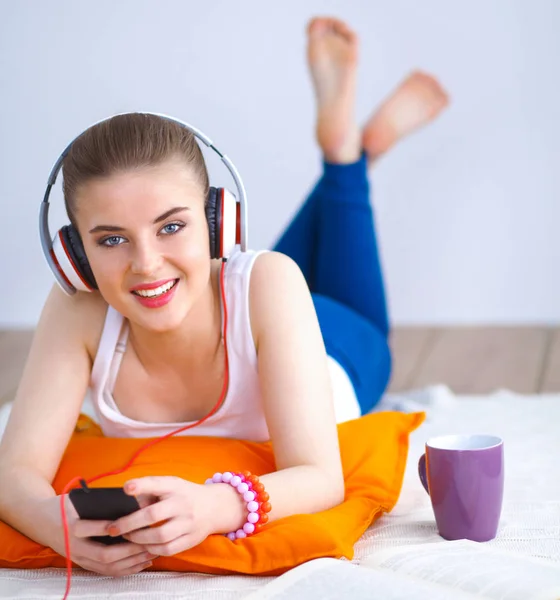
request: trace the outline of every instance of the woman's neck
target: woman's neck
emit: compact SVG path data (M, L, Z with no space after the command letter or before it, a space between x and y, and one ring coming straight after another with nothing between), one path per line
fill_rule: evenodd
M208 285L206 290L195 304L179 327L171 331L162 333L155 333L129 323L130 329L128 343L132 345L139 360L147 372L173 370L178 367L187 371L200 365L204 365L214 358L219 350L222 340L222 320L219 281L219 273L213 267Z

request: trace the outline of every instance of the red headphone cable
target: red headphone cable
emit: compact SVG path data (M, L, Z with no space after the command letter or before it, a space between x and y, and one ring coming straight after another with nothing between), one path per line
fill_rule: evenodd
M225 352L225 371L224 382L220 396L218 401L208 414L199 420L186 426L184 426L157 439L152 440L137 450L127 464L121 469L101 474L91 478L85 482L88 484L104 477L121 473L127 470L136 459L141 452L154 445L185 430L193 428L203 423L214 414L220 407L224 401L228 386L229 380L229 367L227 343L227 325L228 319L226 299L225 295L224 276L225 266L227 259L223 258L220 270L221 294L223 309L223 336ZM70 482L66 484L60 497L60 507L64 531L64 536L66 559L67 580L65 593L63 600L67 599L70 592L72 572L72 561L70 557L70 544L69 531L64 500L66 495L72 487L84 478L76 475Z

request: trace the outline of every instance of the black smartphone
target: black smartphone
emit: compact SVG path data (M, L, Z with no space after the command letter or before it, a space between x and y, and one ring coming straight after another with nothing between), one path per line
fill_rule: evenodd
M135 497L129 495L124 492L123 488L87 488L72 489L69 493L69 498L81 519L90 520L105 520L114 521L122 517L130 514L140 509L138 502ZM93 536L88 539L108 545L128 542L123 536L108 536Z

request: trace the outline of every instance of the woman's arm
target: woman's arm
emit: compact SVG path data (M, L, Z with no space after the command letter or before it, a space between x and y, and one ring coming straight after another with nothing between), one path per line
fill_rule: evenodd
M67 556L60 510L60 501L51 485L77 420L90 379L92 352L97 345L107 305L95 294L77 294L69 298L55 285L48 298L37 329L5 434L0 444L0 519L42 545L49 546L62 555ZM111 576L129 575L145 569L151 556L142 547L132 543L107 546L88 540L90 536L103 535L108 522L81 520L66 497L71 560L85 569Z
M67 296L55 285L47 300L38 324L8 424L0 445L0 518L34 540L44 544L52 533L40 517L39 506L56 495L51 485L76 422L89 381L91 363L84 339L85 318L82 303L90 300Z
M251 277L250 290L250 316L258 357L258 368L266 418L274 451L277 472L259 477L270 497L272 510L269 516L271 520L298 513L311 513L327 509L340 503L344 498L344 486L335 416L326 353L317 317L307 284L297 264L291 258L271 251L256 258ZM230 531L242 525L246 516L246 510L237 492L230 486L210 486L220 498L218 502L223 508L215 513L220 522L215 525L220 532Z

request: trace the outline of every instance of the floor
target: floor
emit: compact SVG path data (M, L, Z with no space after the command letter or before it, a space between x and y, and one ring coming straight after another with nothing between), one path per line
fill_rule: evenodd
M391 389L397 391L439 383L447 384L456 394L485 394L501 388L527 394L554 392L560 392L560 327L517 327L487 327L397 328L393 333L391 344L393 349L394 365Z
M393 374L390 391L401 391L437 383L447 384L455 393L471 394L488 393L500 388L505 388L521 393L560 392L560 328L527 326L527 327L396 327L391 338L394 360ZM32 331L0 331L0 404L13 397L30 347Z

